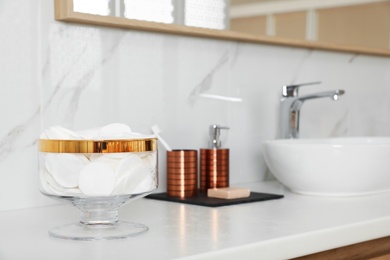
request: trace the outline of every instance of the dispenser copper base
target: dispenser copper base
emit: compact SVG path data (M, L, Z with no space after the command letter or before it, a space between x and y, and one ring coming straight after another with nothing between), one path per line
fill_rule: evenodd
M205 192L210 188L222 188L229 187L229 149L200 149L200 191Z
M198 191L198 154L197 150L174 150L167 153L167 195L173 197L184 198L196 196Z

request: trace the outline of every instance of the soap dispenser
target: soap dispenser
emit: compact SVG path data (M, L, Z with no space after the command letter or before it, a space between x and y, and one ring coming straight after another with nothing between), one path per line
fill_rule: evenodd
M229 127L224 127L217 125L210 125L209 130L210 139L209 143L209 147L206 149L200 149L200 192L207 192L208 189L213 188L222 188L229 187L229 149L221 148L220 133L220 129L229 129Z

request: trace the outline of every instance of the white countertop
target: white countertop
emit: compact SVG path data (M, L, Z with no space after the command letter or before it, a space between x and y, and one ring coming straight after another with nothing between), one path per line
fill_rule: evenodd
M175 258L198 259L237 259L242 256L246 259L283 259L300 256L390 235L390 193L385 194L351 198L328 198L297 195L285 191L285 197L282 199L213 208L147 199L141 199L125 205L120 211L120 220L139 222L149 226L149 231L139 236L121 240L80 242L51 238L47 232L52 227L78 221L79 215L78 209L70 205L61 205L11 211L0 212L0 259L73 259L171 259ZM267 192L279 186L275 181L244 186L250 187L252 191Z

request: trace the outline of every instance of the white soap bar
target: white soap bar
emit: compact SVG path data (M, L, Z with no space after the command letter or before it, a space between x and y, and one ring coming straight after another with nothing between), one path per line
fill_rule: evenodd
M250 189L244 188L217 188L213 189L208 189L207 196L209 197L226 199L230 199L245 198L250 196Z

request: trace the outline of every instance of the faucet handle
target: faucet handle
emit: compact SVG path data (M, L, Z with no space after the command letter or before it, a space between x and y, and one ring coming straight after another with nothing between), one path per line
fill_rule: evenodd
M298 88L302 86L313 85L320 84L321 82L319 81L317 82L304 83L300 84L288 85L283 86L282 91L282 96L285 97L294 97L298 95Z

